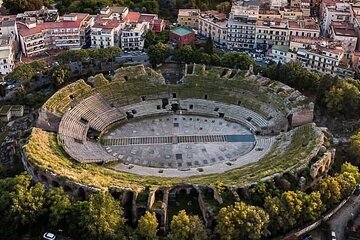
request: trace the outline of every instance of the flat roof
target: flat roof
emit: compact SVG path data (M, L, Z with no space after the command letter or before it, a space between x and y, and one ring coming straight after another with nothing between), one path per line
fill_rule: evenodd
M185 27L178 27L170 31L172 32L176 34L176 35L183 36L193 33L194 32L190 29Z

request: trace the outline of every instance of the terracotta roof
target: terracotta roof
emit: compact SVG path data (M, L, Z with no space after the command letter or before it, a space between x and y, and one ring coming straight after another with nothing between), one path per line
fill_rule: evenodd
M138 22L141 15L139 12L129 12L125 18L125 21L128 22L132 23L137 22Z
M49 22L43 22L45 23L36 24L36 26L32 28L28 28L24 23L18 22L17 25L19 33L22 36L28 36L36 34L41 32L45 30L55 29L70 28L80 28L82 21L86 18L87 18L88 14L78 13L76 14L78 17L76 21L69 21Z
M104 19L100 18L96 20L93 26L93 28L111 29L117 28L122 22L122 21L114 19L115 20Z
M141 14L138 20L138 22L148 22L150 23L154 21L157 17L157 15L153 14Z

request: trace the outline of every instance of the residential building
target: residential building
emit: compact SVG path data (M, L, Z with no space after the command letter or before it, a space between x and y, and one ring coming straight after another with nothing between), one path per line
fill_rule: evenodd
M282 18L278 10L259 9L258 18L258 20L267 20L280 19Z
M289 20L289 26L288 24L289 34L291 36L296 36L310 38L318 38L320 35L320 29L315 19L309 18L304 18L306 19L296 20Z
M213 41L217 43L225 46L227 41L228 22L226 16L226 14L215 11L208 11L204 12L201 12L199 19L199 25L198 34L203 35L201 36L211 37Z
M242 6L236 5L232 6L230 14L228 23L227 40L227 49L252 49L256 47L255 39L256 35L256 23L258 16L259 10L259 6Z
M257 22L256 29L256 47L259 49L265 49L265 50L270 48L274 45L284 46L288 46L289 44L289 40L288 21L279 19L276 19L272 20L266 20L262 21L258 20Z
M5 75L9 73L13 70L15 64L16 52L16 45L15 36L8 35L6 36L1 36L0 39L0 73L1 75Z
M327 35L330 31L330 27L332 22L350 22L352 13L351 6L349 3L339 2L335 2L330 0L326 0L321 3L320 10L321 16L320 14L321 22L320 27L323 35Z
M344 54L348 57L355 51L357 44L358 36L353 25L349 23L341 22L332 22L330 27L330 31L329 33L331 38L335 41L341 42L342 48L344 50Z
M281 8L279 11L280 14L282 19L289 19L293 20L302 19L304 17L303 12L301 8Z
M111 20L101 19L97 19L94 24L91 28L91 47L94 48L104 48L114 46L119 46L120 36L120 31L122 27L122 22L119 20L115 19Z
M199 27L199 22L200 10L198 9L179 9L177 21L177 25L189 27L194 29L198 29Z
M106 7L102 9L97 17L91 29L91 47L98 48L104 48L114 46L121 46L128 50L142 50L144 46L144 36L148 30L152 30L157 33L162 32L165 27L165 22L163 19L159 19L157 14L145 14L137 12L130 12L127 7Z
M38 23L35 21L18 22L17 25L19 33L21 47L25 56L32 56L44 53L45 51L53 49L79 49L86 45L87 39L90 39L85 35L90 33L89 29L92 23L93 19L89 14L81 13L74 13L65 15L55 22L46 22Z
M195 34L193 30L189 28L181 26L170 31L169 36L169 41L173 43L177 46L179 47L183 47L185 45L193 45L195 42Z
M279 63L279 62L283 64L287 62L287 56L289 49L289 47L287 46L273 46L271 50L270 56L274 62Z
M0 16L0 74L5 75L12 71L15 65L15 59L18 52L18 31L16 25L16 21L15 16Z
M283 8L287 6L288 5L288 1L286 0L271 0L270 3L270 9L273 10L280 10L278 9Z
M123 50L127 50L131 51L136 50L143 50L144 46L145 39L145 35L149 29L149 23L147 22L143 22L141 23L134 23L136 24L130 23L126 24L126 26L122 28L121 32L120 41L120 46Z

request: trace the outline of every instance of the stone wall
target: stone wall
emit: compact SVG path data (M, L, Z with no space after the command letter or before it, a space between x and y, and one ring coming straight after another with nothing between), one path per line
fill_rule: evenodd
M300 126L305 124L313 122L314 114L313 110L306 109L302 109L297 111L296 111L292 113L291 126L294 127Z

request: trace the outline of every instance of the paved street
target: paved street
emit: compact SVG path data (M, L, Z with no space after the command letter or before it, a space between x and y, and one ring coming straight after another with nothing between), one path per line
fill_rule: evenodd
M335 215L331 217L328 223L329 223L330 231L334 231L336 233L337 239L338 240L345 240L345 228L348 222L351 218L352 216L356 215L356 212L359 211L360 207L360 196L358 196L352 195L349 200Z

